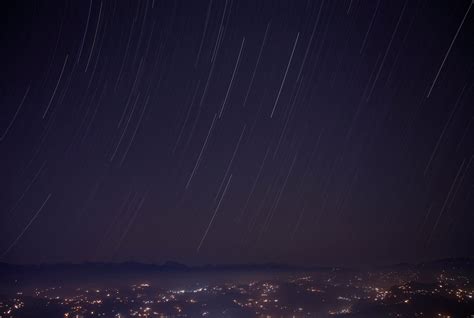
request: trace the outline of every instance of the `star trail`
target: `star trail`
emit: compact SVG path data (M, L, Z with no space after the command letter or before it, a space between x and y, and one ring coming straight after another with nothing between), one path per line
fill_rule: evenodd
M472 0L446 1L364 1L360 0L256 1L225 0L171 1L146 0L134 1L96 0L34 1L2 1L0 113L0 261L10 263L116 262L133 261L159 264L172 259L189 265L270 262L301 265L352 266L426 261L442 257L474 257L474 37L474 10Z

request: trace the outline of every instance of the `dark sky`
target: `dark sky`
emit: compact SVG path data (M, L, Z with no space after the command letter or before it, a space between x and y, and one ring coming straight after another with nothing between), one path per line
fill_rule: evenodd
M2 1L0 113L0 241L1 261L16 263L111 261L163 262L170 259L190 264L268 262L332 265L362 265L424 260L454 256L474 256L474 9L471 1L358 1L240 1L236 0L172 1L45 0L37 1Z

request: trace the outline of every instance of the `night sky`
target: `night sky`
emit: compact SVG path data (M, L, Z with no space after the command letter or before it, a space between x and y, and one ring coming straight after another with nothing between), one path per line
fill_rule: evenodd
M39 263L101 261L112 262L132 261L161 263L170 259L188 264L274 262L311 265L373 265L474 255L474 10L472 1L358 1L241 1L237 0L167 1L50 0L36 1L2 1L0 96L0 261L15 263Z

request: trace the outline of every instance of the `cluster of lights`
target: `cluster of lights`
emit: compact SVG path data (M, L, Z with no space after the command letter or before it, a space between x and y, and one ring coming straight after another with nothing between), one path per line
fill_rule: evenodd
M45 300L46 306L56 304L67 308L64 318L95 317L141 317L174 316L188 316L191 309L194 315L209 316L225 314L225 311L216 313L207 301L218 296L232 295L230 306L259 316L290 315L298 316L305 315L312 315L311 309L303 308L302 304L288 304L280 298L282 287L273 281L254 281L244 284L229 283L219 285L201 286L188 289L154 290L148 282L131 285L128 291L113 288L99 289L75 289L72 295L60 296L67 293L61 286L34 290L33 296ZM323 277L303 276L289 279L285 282L296 288L297 292L316 299L330 307L327 312L331 315L341 315L350 314L353 310L353 305L362 300L382 305L389 304L411 305L417 295L425 296L438 295L455 299L460 303L473 301L474 292L467 277L449 275L442 273L437 277L435 285L414 285L406 281L406 277L417 277L412 274L405 274L393 280L405 282L389 289L386 280L395 276L393 272L375 274L355 275L344 280L332 273ZM23 293L19 292L7 301L0 302L0 317L14 317L25 306ZM439 313L436 317L450 318L450 313ZM426 317L425 313L417 312L414 317ZM334 290L343 290L338 295L334 295Z

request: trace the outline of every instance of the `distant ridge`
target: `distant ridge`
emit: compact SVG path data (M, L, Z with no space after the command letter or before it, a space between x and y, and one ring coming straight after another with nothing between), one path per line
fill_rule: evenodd
M228 264L214 265L208 264L200 266L190 266L180 263L172 261L168 261L162 264L154 264L135 262L110 263L96 262L74 263L36 264L29 264L25 265L4 263L0 263L0 276L2 273L25 272L62 271L67 270L92 271L99 271L103 270L112 271L146 271L169 272L212 271L307 271L322 270L326 271L331 270L341 270L341 268L333 267L309 267L288 265L275 263L253 264Z
M29 264L25 265L5 263L0 263L0 276L8 276L14 274L38 274L60 272L102 273L133 272L190 272L243 271L350 271L356 271L360 269L322 266L299 266L275 263L251 264L227 264L213 265L209 264L200 266L189 266L178 262L168 261L162 264L152 264L129 261L129 262L114 263L96 262L74 263L38 264ZM459 269L474 270L474 258L445 258L416 264L402 263L386 266L371 268L373 270L434 269Z
M418 270L425 269L467 269L474 270L474 258L462 257L457 258L446 258L413 264L411 263L401 263L379 267L377 269L399 269L397 270L408 269Z

